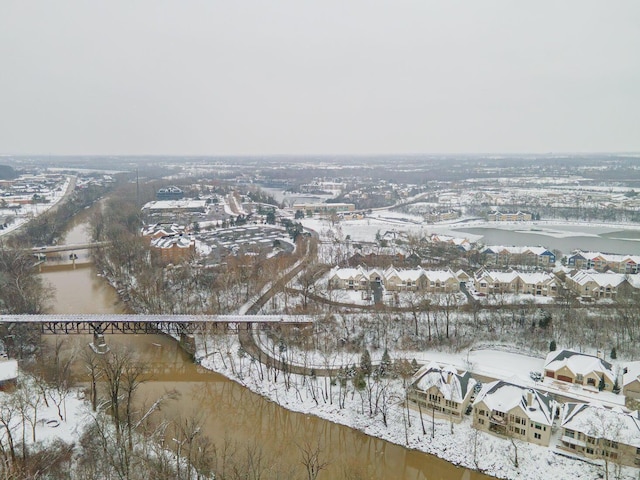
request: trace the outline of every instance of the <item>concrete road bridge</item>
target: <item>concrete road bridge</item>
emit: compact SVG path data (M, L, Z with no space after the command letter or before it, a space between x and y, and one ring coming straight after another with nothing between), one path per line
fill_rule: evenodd
M111 243L107 241L101 242L95 242L75 244L57 245L50 246L36 247L29 249L32 253L37 254L43 254L61 252L69 252L79 250L93 249L109 245Z

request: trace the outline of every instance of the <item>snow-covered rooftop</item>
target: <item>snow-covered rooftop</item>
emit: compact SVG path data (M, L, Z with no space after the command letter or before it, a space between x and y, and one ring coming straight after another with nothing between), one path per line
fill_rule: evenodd
M562 427L583 433L594 438L602 438L640 448L640 419L637 411L626 412L619 408L608 409L598 404L565 403L562 410Z
M575 374L587 375L594 372L606 375L612 382L615 377L613 370L613 366L599 357L565 349L563 350L550 352L545 359L545 370L550 370L557 371L562 368L566 367Z
M16 360L11 359L7 360L0 360L0 383L1 383L17 378L18 374L18 365Z
M477 382L472 378L470 372L465 372L459 375L455 367L446 365L441 366L434 362L419 369L414 376L412 380L413 387L422 391L426 391L435 386L442 394L445 400L451 400L460 403L471 394L474 386Z
M500 380L485 384L479 393L474 405L482 402L490 409L505 413L519 406L527 416L531 420L541 424L552 425L552 420L553 406L554 402L550 395L542 393L534 389L524 387Z

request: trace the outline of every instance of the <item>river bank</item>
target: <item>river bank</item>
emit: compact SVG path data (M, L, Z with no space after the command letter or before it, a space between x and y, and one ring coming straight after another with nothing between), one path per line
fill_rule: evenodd
M510 440L490 435L472 428L470 417L466 417L460 424L453 424L447 420L435 418L435 423L426 411L422 415L416 410L405 408L402 402L402 386L399 380L389 388L388 397L389 402L385 425L382 415L370 416L364 399L354 391L350 391L343 400L345 406L340 409L338 396L339 388L334 385L332 397L326 392L330 390L325 379L279 374L277 379L260 371L257 365L237 355L239 347L235 338L229 337L229 342L225 346L227 359L210 352L210 346L199 344L196 360L204 367L221 374L254 392L287 409L314 416L358 430L367 435L385 440L409 449L433 455L469 471L469 476L462 478L485 479L490 476L508 479L537 480L541 478L553 478L557 480L591 480L604 474L601 466L578 459L568 458L566 453L518 441L518 467L515 466L514 446ZM637 469L623 469L620 479L637 479Z
M139 393L141 402L151 402L171 389L179 393L179 399L170 402L163 407L163 412L170 417L195 413L203 418L203 432L222 448L229 439L240 445L254 445L264 451L263 461L277 459L281 467L300 465L300 446L306 442L319 443L322 457L330 463L318 476L318 480L352 479L363 478L379 480L389 479L434 480L487 480L486 476L458 468L443 460L364 434L357 430L318 417L296 412L248 389L240 383L194 363L174 340L164 335L109 335L105 337L109 345L123 344L139 353L142 359L154 367L154 379L141 385ZM99 276L92 264L84 268L73 269L69 267L46 271L42 275L54 290L54 296L49 313L124 313L129 310L105 278ZM81 243L88 237L87 222L92 210L88 209L82 212L68 230L66 241ZM90 338L78 339L84 348Z
M265 445L278 442L278 451L288 450L290 458L296 451L295 431L308 429L308 424L318 425L322 431L333 431L335 425L345 425L338 435L323 435L323 450L333 463L343 458L346 448L353 455L353 450L334 439L356 438L358 442L375 445L359 462L372 467L376 474L361 478L388 478L485 480L490 477L474 470L480 470L501 478L539 479L546 475L560 480L577 479L591 479L597 476L598 469L583 462L565 459L546 449L519 443L519 468L514 467L512 443L475 431L465 423L452 425L447 421L431 422L427 415L421 420L418 412L401 407L402 389L400 385L390 385L385 394L387 426L380 415L369 416L360 393L353 390L346 395L342 409L336 396L339 386L331 387L325 378L312 379L279 373L277 380L261 380L259 365L240 353L237 336L225 336L224 344L212 349L201 344L196 357L203 367L221 374L232 381L203 376L201 381L185 382L184 371L199 367L184 363L166 380L149 385L148 391L156 393L179 386L183 395L175 410L207 411L221 425L208 428L206 433L220 439L232 428L237 435L241 416L243 424L241 438L258 440L256 430L261 430L260 442ZM137 349L145 346L153 357L172 350L171 346L143 335L131 340ZM77 304L65 308L77 312L81 309L88 313L95 312L94 295L90 292L80 295L77 287L72 289ZM194 400L212 396L211 392L219 388L234 391L220 403L208 400L205 407ZM66 271L53 282L57 289L68 290ZM106 281L95 276L94 269L84 269L95 282L105 285ZM339 468L335 469L320 478L339 478ZM218 352L210 356L211 351L224 352L226 365ZM403 459L391 463L387 457L392 456ZM260 395L259 400L251 398L250 391ZM445 460L427 456L421 452L432 454ZM446 462L465 467L456 469ZM113 308L113 304L104 308L108 312Z

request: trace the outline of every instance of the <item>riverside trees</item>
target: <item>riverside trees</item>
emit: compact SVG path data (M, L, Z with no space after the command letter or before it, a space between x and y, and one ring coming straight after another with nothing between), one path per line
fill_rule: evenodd
M108 199L102 210L92 217L92 236L95 241L108 241L110 245L94 250L93 254L96 265L130 302L131 308L141 313L186 314L213 314L228 313L237 309L256 295L268 282L273 280L296 260L294 256L276 256L269 258L264 254L249 253L229 256L220 265L204 265L190 259L176 264L168 264L154 250L149 248L148 241L140 236L142 219L131 191L124 189L118 195ZM301 243L307 240L299 235Z

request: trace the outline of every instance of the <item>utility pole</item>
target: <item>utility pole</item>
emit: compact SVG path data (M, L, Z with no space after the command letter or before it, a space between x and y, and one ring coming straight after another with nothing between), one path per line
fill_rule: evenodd
M136 205L139 210L140 208L140 204L139 185L139 179L138 170L136 167Z

